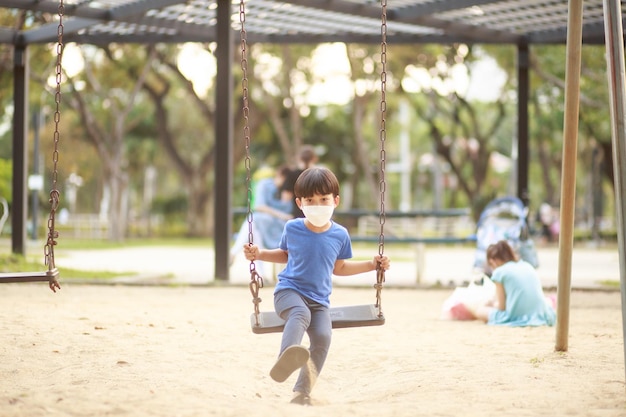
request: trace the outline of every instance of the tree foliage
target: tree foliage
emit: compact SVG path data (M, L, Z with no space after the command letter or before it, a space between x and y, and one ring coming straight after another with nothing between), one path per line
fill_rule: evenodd
M251 45L249 58L250 114L253 168L293 161L302 144L312 144L319 150L321 162L333 169L345 187L344 201L351 207L375 208L379 191L378 172L380 161L381 79L386 79L385 116L385 156L388 167L388 209L398 208L403 198L397 166L408 159L414 208L471 206L476 216L491 198L511 193L515 163L517 70L515 47L451 45L388 45L386 74L381 75L380 45L343 45L348 71L342 79L352 95L347 103L334 103L334 92L329 94L327 103L312 103L310 99L315 87L327 81L317 65L318 45ZM82 46L86 68L68 78L65 92L71 91L72 110L65 110L63 117L72 124L62 129L70 148L63 154L70 163L60 169L71 172L77 166L85 180L84 193L91 196L88 210L97 210L108 180L117 179L119 220L137 211L148 217L153 208L141 203L149 167L157 170L155 197L161 207L186 208L187 234L204 236L212 232L213 167L215 158L214 77L207 74L209 89L200 93L194 80L184 73L178 58L184 46L158 45L152 50L138 45L110 45L103 49ZM565 47L540 46L531 48L531 201L550 199L557 206L561 161ZM601 150L606 177L611 179L610 128L606 106L608 94L601 47L584 47L581 86L581 151ZM498 97L488 102L473 99L457 84L460 73L471 78L476 64L487 58L495 61L506 79ZM235 144L232 156L235 162L234 203L240 203L245 195L242 135L241 70L237 51L235 58ZM33 79L42 86L31 90L31 103L40 103L49 91L43 88L49 77L53 55L50 47L32 48L37 64L33 66ZM9 86L10 67L0 64L0 86ZM28 26L28 20L47 17L22 15L21 21L15 16L0 16ZM5 89L0 89L0 116L10 101ZM592 172L594 161L581 156L583 171ZM509 161L509 167L495 169L494 162L498 158ZM399 139L408 134L410 150L408 156ZM205 53L211 53L215 45L199 45ZM128 207L123 207L122 195L128 195ZM325 64L339 70L339 61ZM50 135L49 122L41 134ZM443 175L444 181L438 185L436 175Z

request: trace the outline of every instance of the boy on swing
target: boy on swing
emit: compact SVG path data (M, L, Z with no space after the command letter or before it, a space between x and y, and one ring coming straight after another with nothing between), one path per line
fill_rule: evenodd
M334 173L326 168L314 167L305 170L296 181L294 191L296 204L303 212L306 218L295 218L286 223L278 249L261 250L255 245L244 245L244 253L247 259L287 264L284 270L278 274L278 282L274 291L274 305L276 312L285 322L278 359L269 374L276 382L283 382L296 370L301 370L293 390L295 394L291 402L310 406L310 394L316 378L321 371L327 356L331 340L332 322L329 311L332 288L332 275L346 276L373 271L378 267L388 270L391 261L385 256L376 255L371 261L348 261L352 256L351 242L347 229L331 220L335 208L339 202L339 183ZM305 332L309 335L310 345L308 349L301 344Z

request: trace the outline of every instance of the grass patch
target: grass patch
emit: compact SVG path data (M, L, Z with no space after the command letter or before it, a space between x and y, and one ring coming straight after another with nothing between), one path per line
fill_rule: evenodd
M599 282L602 286L613 288L617 288L616 289L620 287L620 281L616 280L603 280Z
M63 249L70 249L68 250L79 249L90 250L111 249L137 247L150 247L165 246L188 247L214 247L214 243L212 239L187 238L173 239L147 239L131 239L120 242L113 242L105 240L80 240L74 239L58 240L57 252Z
M123 276L133 276L137 273L131 273L104 271L91 271L77 270L69 268L59 268L60 276L60 281L69 280L109 280Z
M32 272L42 272L47 270L47 266L40 262L35 261L16 254L0 255L0 273ZM135 273L122 273L106 271L87 271L68 268L64 268L58 267L62 281L63 280L81 279L88 280L101 280L112 279L117 277L135 275Z
M93 250L126 248L139 247L152 247L165 246L188 247L201 247L214 248L214 243L213 239L207 238L154 238L128 239L122 242L113 242L106 240L96 240L65 238L61 237L57 240L58 244L55 248L55 253L65 250ZM45 244L44 240L27 241L27 253L40 254L43 258L43 252ZM5 253L11 253L11 241L7 237L0 239L0 254Z

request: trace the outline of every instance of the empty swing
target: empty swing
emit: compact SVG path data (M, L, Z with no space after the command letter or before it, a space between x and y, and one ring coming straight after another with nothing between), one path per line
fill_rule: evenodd
M59 17L56 70L56 82L55 101L56 107L54 115L55 126L54 137L52 188L49 199L50 207L50 211L48 221L48 235L44 250L45 263L47 266L47 270L42 272L28 272L0 273L0 283L42 282L47 281L51 290L55 292L60 286L58 279L60 274L55 264L54 253L54 247L57 243L58 233L55 229L55 214L59 204L59 198L60 194L57 188L57 181L58 173L57 169L58 155L60 108L61 84L62 71L63 27L64 3L60 0L58 8L58 13Z
M382 311L381 293L385 279L385 270L379 266L376 270L375 297L375 304L330 307L330 314L333 328L345 328L383 325L386 321ZM242 104L243 102L245 158L247 197L248 244L253 244L253 217L251 205L252 196L251 179L251 170L249 112L249 103L247 71L247 46L245 25L245 0L241 0L239 13L241 28ZM385 175L385 167L386 153L385 149L386 131L385 125L386 105L385 91L386 87L386 0L381 0L381 62L382 66L381 73L380 136L380 179L379 183L380 197L380 228L378 252L381 257L384 253L385 195L386 188ZM273 311L261 312L259 291L263 286L263 278L258 274L254 261L250 261L250 288L254 310L250 318L253 333L260 334L282 332L284 328L284 321Z

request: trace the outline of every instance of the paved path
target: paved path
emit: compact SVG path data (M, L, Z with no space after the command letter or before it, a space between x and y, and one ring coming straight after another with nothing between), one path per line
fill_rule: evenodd
M212 248L163 247L138 247L104 250L72 250L64 251L60 249L56 252L57 266L85 270L100 270L129 274L114 281L130 283L161 283L199 285L214 282L214 254ZM444 247L426 247L422 264L423 271L420 285L427 287L438 283L444 285L459 285L481 276L472 270L474 249L470 247L444 246ZM573 252L571 278L572 288L592 288L603 287L602 281L620 281L619 257L617 249L576 247ZM386 286L418 286L416 254L413 250L391 248L385 252L392 260L392 267L386 274ZM538 249L540 266L538 272L545 288L555 288L558 281L558 247L546 247ZM250 281L249 263L240 255L234 262L230 272L230 283L241 285ZM335 277L336 285L370 285L376 281L374 272L361 276ZM271 263L258 267L267 282L273 281ZM355 256L364 259L377 253L377 247L370 250L355 249Z

